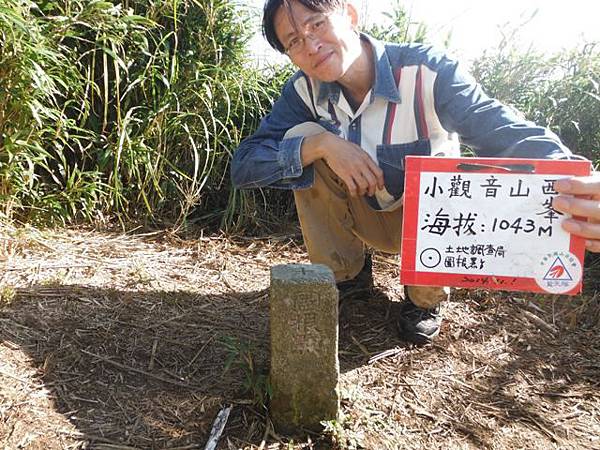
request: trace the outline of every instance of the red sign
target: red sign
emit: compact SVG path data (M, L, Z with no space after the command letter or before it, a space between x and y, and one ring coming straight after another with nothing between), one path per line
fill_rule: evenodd
M566 161L504 158L444 158L408 156L406 162L400 281L405 285L448 286L518 291L527 291L574 295L581 291L585 246L584 239L571 235L562 229L561 224L568 217L552 208L552 200L557 194L552 186L555 180L575 176L588 176L592 167L589 161L570 160Z

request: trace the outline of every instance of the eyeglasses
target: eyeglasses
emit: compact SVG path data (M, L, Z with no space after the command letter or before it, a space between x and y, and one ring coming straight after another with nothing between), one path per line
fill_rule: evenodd
M325 32L329 30L331 24L328 15L321 14L306 25L304 32L301 32L302 36L296 36L291 39L284 51L289 56L295 56L301 53L306 48L306 39L310 38L312 40L320 38Z

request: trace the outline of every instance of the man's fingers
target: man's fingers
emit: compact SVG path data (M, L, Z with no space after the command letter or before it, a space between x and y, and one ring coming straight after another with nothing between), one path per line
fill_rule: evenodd
M600 240L587 240L586 243L586 247L588 251L600 253Z
M362 176L365 180L367 182L367 186L366 193L370 196L374 195L375 192L377 188L377 181L374 175L368 170L366 170L362 172Z
M567 231L573 234L587 239L585 245L588 250L594 252L600 252L600 201L573 197L560 196L553 199L553 206L559 211L583 218L588 220L566 219L561 226Z
M368 192L369 188L369 183L365 176L362 172L358 172L354 177L355 184L357 185L357 191L358 195L364 195Z
M369 154L354 144L344 142L346 147L340 146L346 151L333 151L327 154L325 161L331 168L342 180L345 184L351 196L364 195L374 195L377 190L384 188L384 181L383 172L369 155Z
M586 238L590 240L600 240L600 224L588 222L572 219L568 219L563 222L562 226L566 231L578 236Z
M383 187L383 174L381 170L368 154L361 149L361 156L356 167L353 170L355 182L356 182L359 188L359 194L362 195L368 194L370 196L374 195L377 189Z
M600 202L597 200L591 200L579 198L559 196L559 197L554 198L552 205L559 211L573 215L589 218L595 220L600 221Z
M600 198L600 173L596 171L593 175L586 177L574 177L574 178L558 180L554 182L554 187L556 191L563 194L580 195L592 195Z
M371 172L374 176L376 181L377 188L379 189L383 189L384 187L384 179L383 172L379 166L367 155L368 159L367 165Z
M358 192L358 188L352 176L348 176L346 177L342 177L342 179L346 185L347 188L350 195L353 197L357 196Z

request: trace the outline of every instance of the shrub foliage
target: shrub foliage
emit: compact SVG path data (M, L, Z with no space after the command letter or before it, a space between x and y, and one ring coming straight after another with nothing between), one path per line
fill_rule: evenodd
M108 215L141 222L183 224L201 210L205 219L239 221L240 215L228 209L246 207L251 197L232 193L226 172L230 154L244 136L251 132L279 90L280 82L247 64L245 47L252 34L251 12L228 0L209 0L49 1L3 0L0 9L0 91L7 94L0 97L0 196L3 215L33 221L92 221Z
M550 56L531 50L523 51L514 46L519 40L519 28L506 35L495 49L488 50L474 62L472 72L489 94L514 107L523 113L526 118L555 131L572 151L591 160L598 166L600 161L600 43L588 43L574 49L566 50Z
M0 0L0 216L36 223L68 223L118 218L123 222L171 225L183 225L194 222L230 227L257 227L279 221L291 206L289 194L271 191L237 191L230 187L228 169L231 153L245 136L253 132L292 71L289 66L275 71L256 68L248 62L247 42L254 32L253 12L231 0L135 0L113 1L87 0ZM510 44L517 37L513 34L475 62L473 70L488 92L524 112L528 118L553 128L573 150L598 162L600 158L600 58L597 46L589 45L548 58L533 52L519 52ZM414 22L398 2L390 18L394 26L385 28L374 25L369 32L383 39L427 41L427 27Z

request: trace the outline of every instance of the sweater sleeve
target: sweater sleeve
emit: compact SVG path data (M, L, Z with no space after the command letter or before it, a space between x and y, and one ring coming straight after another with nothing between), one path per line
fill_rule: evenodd
M267 186L285 189L300 189L312 185L314 176L311 166L303 168L301 158L302 137L284 138L286 131L301 123L315 121L315 116L296 90L295 82L301 77L297 74L285 85L281 96L274 104L270 113L265 116L256 132L242 142L234 154L231 169L232 183L239 188L254 188ZM304 77L300 82L306 82Z

